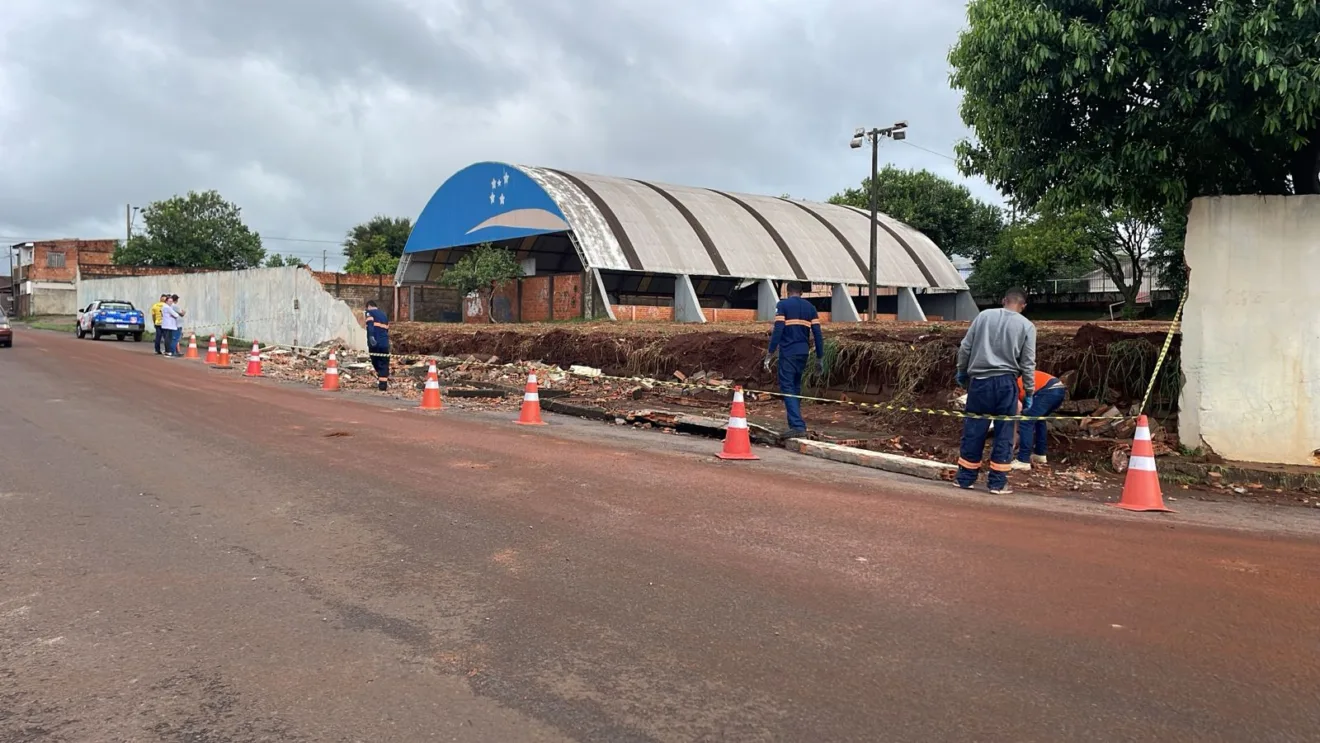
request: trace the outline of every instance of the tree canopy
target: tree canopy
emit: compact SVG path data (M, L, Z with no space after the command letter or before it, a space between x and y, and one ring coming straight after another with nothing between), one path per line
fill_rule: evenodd
M394 218L378 214L367 222L357 225L348 231L344 244L344 253L347 259L345 271L349 273L380 275L393 275L412 229L411 219L404 217Z
M268 268L285 267L300 267L308 265L305 261L293 255L270 254L265 260L263 265Z
M1095 267L1094 254L1098 246L1096 238L1098 230L1094 212L1080 211L1065 213L1050 211L1040 214L1033 214L1004 228L990 250L980 257L969 280L969 287L979 296L999 297L1010 288L1019 287L1035 293L1054 293L1050 280L1077 278Z
M259 267L265 255L260 236L248 228L242 221L239 207L223 199L217 191L209 190L153 202L142 210L144 226L143 234L133 236L115 250L114 263L121 265L150 266L231 270Z
M999 208L976 199L967 188L926 170L902 170L889 165L878 172L876 181L879 211L909 225L925 234L947 254L977 259L993 247L1002 226L1002 213ZM850 188L830 198L830 202L869 210L870 178L866 178L858 188Z
M440 285L457 289L463 296L477 291L489 307L494 291L508 282L523 276L523 269L513 252L484 243L473 248L453 265L446 268L439 280ZM494 322L493 313L490 319Z
M1320 5L1312 0L1112 0L1102 3L1071 0L971 0L968 9L969 24L950 53L952 85L964 92L961 114L977 140L958 145L959 166L964 173L982 175L1018 205L1031 210L1049 195L1072 206L1123 207L1140 212L1158 211L1200 195L1320 193Z

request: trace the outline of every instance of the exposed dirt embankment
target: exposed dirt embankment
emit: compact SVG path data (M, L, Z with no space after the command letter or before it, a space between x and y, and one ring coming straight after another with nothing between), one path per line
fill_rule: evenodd
M482 325L395 323L391 334L398 353L495 356L506 362L536 360L565 367L576 364L595 367L613 375L669 378L675 373L717 372L725 378L753 385L769 385L772 381L760 366L769 335L765 325L722 325L717 328L677 325L610 324ZM965 323L883 323L865 326L826 326L827 389L889 400L920 402L948 394L954 375L957 349ZM1096 398L1118 403L1141 399L1169 327L1164 323L1047 323L1038 323L1038 367L1055 375L1074 372L1073 399ZM1176 335L1155 390L1154 409L1167 414L1175 409L1179 385L1178 342ZM818 389L820 380L808 378L807 385Z

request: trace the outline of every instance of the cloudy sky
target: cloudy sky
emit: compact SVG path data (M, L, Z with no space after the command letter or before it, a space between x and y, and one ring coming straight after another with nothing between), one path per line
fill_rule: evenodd
M881 157L902 167L923 167L957 178L948 156L965 131L957 116L957 95L948 89L946 55L965 19L962 0L426 0L0 0L0 240L122 236L124 203L142 204L188 190L214 188L242 207L248 224L262 233L270 251L297 254L317 264L324 248L335 266L338 241L349 227L378 213L414 217L447 175L470 162L488 159L820 200L864 177L867 157L846 147L853 127L909 120L911 145L888 143ZM995 198L986 183L967 181L979 196Z

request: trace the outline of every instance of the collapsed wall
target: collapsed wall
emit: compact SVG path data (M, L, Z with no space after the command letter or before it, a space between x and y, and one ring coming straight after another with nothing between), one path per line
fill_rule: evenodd
M757 386L774 385L774 378L762 368L768 337L766 324L728 325L717 328L669 325L572 324L532 326L393 323L392 342L396 352L456 356L498 357L505 362L536 360L561 366L584 365L602 369L606 374L664 379L706 371L732 381ZM810 372L804 381L808 387L850 394L850 399L947 407L949 393L953 389L957 348L965 331L966 323L893 323L862 326L835 324L825 327L827 380L819 380ZM1075 399L1127 405L1142 398L1167 334L1168 323L1038 323L1038 367L1052 374L1068 374ZM1178 345L1176 337L1152 393L1152 412L1162 417L1175 411L1179 390Z
M181 307L186 311L184 332L196 331L199 335L228 332L237 337L284 345L311 346L338 338L355 350L366 350L366 334L349 305L328 293L309 270L296 267L286 267L192 274L97 279L78 282L78 308L98 299L125 299L145 311L164 293L179 294Z

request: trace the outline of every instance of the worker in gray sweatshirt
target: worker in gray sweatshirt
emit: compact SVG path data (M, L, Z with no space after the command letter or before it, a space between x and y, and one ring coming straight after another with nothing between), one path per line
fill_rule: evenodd
M967 390L966 413L995 415L1015 415L1019 413L1018 383L1021 379L1023 393L1022 410L1033 404L1035 368L1036 332L1034 325L1021 314L1027 305L1025 291L1014 289L1004 295L1002 307L981 312L971 324L958 350L956 383ZM970 489L975 485L982 463L985 441L990 424L990 420L970 418L964 420L958 463L957 484L964 489ZM988 479L990 493L998 495L1012 494L1007 482L1007 473L1011 470L1015 427L1011 425L996 425Z

